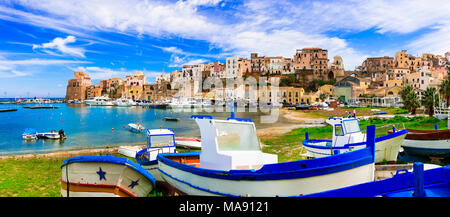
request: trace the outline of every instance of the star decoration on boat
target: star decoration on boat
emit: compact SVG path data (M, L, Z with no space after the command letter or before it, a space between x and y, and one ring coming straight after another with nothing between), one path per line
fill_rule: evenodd
M138 183L139 179L135 181L132 181L130 185L127 187L130 187L132 190L137 184L138 186Z
M102 171L101 167L99 167L99 171L97 171L98 176L99 174L100 181L103 179L107 180L106 179L105 174L107 173L103 171Z

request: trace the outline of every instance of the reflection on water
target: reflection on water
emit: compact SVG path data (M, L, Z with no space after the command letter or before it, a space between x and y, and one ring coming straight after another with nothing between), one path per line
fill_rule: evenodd
M14 112L10 112L0 113L0 155L48 152L65 150L111 146L141 144L147 144L147 139L146 134L135 134L127 130L128 123L140 123L148 129L171 128L177 136L201 137L197 124L189 117L194 114L203 114L212 115L217 119L225 119L231 115L224 107L223 112L208 113L200 108L175 110L173 109L151 109L139 107L115 107L87 106L83 104L54 104L59 109L28 109L22 108L22 105L9 105L0 105L0 109L5 108L17 108L18 110ZM67 137L67 140L51 140L23 141L21 136L25 128L33 128L40 132L45 132L64 130ZM252 118L258 128L271 127L274 123L265 124L260 122L260 117L267 114L255 112L237 112L234 117L241 118ZM162 119L166 117L180 118L180 121L166 121ZM280 115L279 120L276 124L286 121Z

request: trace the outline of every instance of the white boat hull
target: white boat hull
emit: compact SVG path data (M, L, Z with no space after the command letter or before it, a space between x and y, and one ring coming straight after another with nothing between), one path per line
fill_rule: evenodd
M406 135L407 134L403 134L398 136L375 143L375 163L379 163L385 161L396 161L402 144ZM304 146L307 151L306 155L307 157L316 158L324 157L333 155L334 150L330 149L322 149ZM363 148L366 146L362 145L360 146L353 146L356 148L350 149L339 149L341 154L343 153ZM318 143L317 145L327 146L324 143Z
M64 197L111 197L134 196L147 196L153 189L153 184L144 176L135 170L127 166L118 164L102 162L81 162L77 163L73 163L63 166L61 170L61 195ZM100 168L106 178L103 179L99 178ZM131 183L136 181L137 179L139 183L131 188ZM71 184L67 184L67 178L66 174L68 174L69 182Z
M174 188L181 193L189 195L210 196L249 196L264 197L287 196L296 196L340 188L366 182L373 181L374 177L374 164L369 164L348 170L336 173L303 178L276 180L265 180L261 181L243 180L236 180L220 179L202 176L175 168L158 161L159 166L159 170L163 179Z
M23 140L36 140L37 138L37 136L36 135L24 134L22 136Z
M403 142L402 146L406 152L407 152L414 155L429 156L450 156L450 140L415 140L405 139Z

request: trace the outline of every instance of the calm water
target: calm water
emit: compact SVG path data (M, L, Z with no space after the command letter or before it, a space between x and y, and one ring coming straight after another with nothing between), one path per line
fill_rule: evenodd
M147 129L162 128L169 128L174 130L176 136L180 136L201 137L197 124L189 117L193 114L210 114L197 109L197 112L176 112L171 109L148 109L140 107L115 107L87 106L83 104L61 104L51 104L60 108L56 109L27 109L22 107L31 105L0 104L0 109L13 108L17 108L19 111L11 112L0 112L0 155L17 154L39 153L90 148L103 148L107 146L131 145L136 144L146 144L147 139L146 134L138 134L132 133L125 128L130 123L142 123ZM67 140L45 140L41 139L34 142L29 142L23 141L21 136L25 128L33 128L40 132L49 132L53 130L57 131L62 129L66 132ZM238 112L235 117L244 118L252 118L258 128L270 127L275 124L259 124L260 116L266 114L258 112ZM228 112L217 112L211 114L217 119L224 119L230 115ZM164 121L162 117L176 117L181 119L177 122ZM279 120L276 124L287 122L280 114Z

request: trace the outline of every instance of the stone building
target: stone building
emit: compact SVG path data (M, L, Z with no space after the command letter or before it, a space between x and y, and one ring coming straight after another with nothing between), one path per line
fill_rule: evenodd
M92 85L91 79L90 78L86 73L82 72L75 72L74 75L74 79L69 80L68 83L66 91L66 95L65 99L68 100L83 100L87 99L87 88Z
M392 69L394 65L394 58L392 57L385 56L383 57L370 57L365 60L362 64L362 70L367 72L370 74L387 71L388 69Z
M306 69L307 70L312 70L315 79L319 79L325 81L327 81L334 78L333 73L330 73L329 66L328 51L320 48L304 48L302 49L297 49L296 53L294 57L295 69L297 71Z

